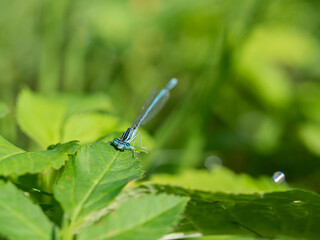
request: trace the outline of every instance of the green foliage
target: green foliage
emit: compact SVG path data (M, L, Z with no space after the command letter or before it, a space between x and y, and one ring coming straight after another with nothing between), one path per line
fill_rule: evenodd
M16 1L4 1L0 3L0 26L4 33L0 37L0 101L10 106L10 113L0 119L0 129L3 136L20 146L34 150L35 145L18 130L14 120L16 95L25 86L52 99L59 104L49 112L39 104L19 111L27 111L28 117L18 118L24 131L43 148L50 144L75 140L92 142L96 137L100 138L114 131L123 131L122 124L130 125L151 88L164 84L170 77L177 77L182 83L174 92L168 106L147 127L153 135L158 149L174 149L183 151L166 151L163 155L153 152L146 165L155 172L167 171L173 173L184 166L195 167L203 166L204 159L213 152L221 157L225 164L237 172L248 172L255 175L266 174L279 170L289 173L291 181L319 191L318 143L320 73L318 67L320 46L318 41L320 34L317 30L320 23L318 16L320 6L317 0L306 1L300 0L285 1L271 0L267 2L248 0L239 1L235 0L191 0L186 3L180 0L148 2L124 0L120 1L50 1L44 5L41 0L32 0L20 4ZM77 115L92 131L88 130L83 126L75 130ZM96 107L92 117L85 109L91 109L93 101ZM42 118L52 120L48 126L42 126ZM101 111L108 111L108 116L100 115ZM34 121L38 123L36 128L29 123ZM95 92L105 92L107 96L100 93L98 97ZM101 124L106 117L107 124ZM114 125L117 116L119 124ZM83 95L90 93L90 98Z
M74 95L68 95L64 94L50 97L34 93L25 88L19 95L17 106L17 119L20 126L25 133L44 148L49 145L59 142L66 142L74 140L80 141L84 143L97 141L99 139L117 131L124 131L130 124L126 123L110 112L112 108L109 98L102 94L95 94L86 96ZM145 137L144 145L148 147L153 147L153 140L148 136L148 133L141 129ZM113 139L108 138L107 141L112 141ZM121 132L115 137L119 137Z
M186 170L180 174L173 175L165 174L157 174L152 176L148 183L163 184L168 184L173 185L180 186L192 189L196 189L206 191L240 193L267 192L274 191L284 191L290 188L285 184L277 184L272 181L270 177L261 177L258 179L253 178L245 174L238 175L227 169L228 168L220 167L214 171L202 170Z
M54 226L43 213L39 207L33 204L31 200L29 199L11 183L5 183L1 181L0 184L0 229L0 233L4 235L10 239L25 240L49 240L51 235L52 230Z
M310 151L319 156L320 154L320 129L319 124L310 123L306 123L301 125L299 130L299 134L305 145Z
M69 140L76 138L94 143L83 143L75 141L50 145L46 150L31 152L22 150L0 136L0 174L8 183L0 183L0 189L4 193L0 199L0 234L13 239L52 239L54 234L60 240L84 239L158 239L171 232L200 233L206 235L231 235L259 237L285 237L317 239L319 232L317 224L320 220L320 196L314 193L298 190L290 190L286 184L275 184L267 177L253 178L245 174L238 175L223 167L210 170L185 170L179 175L157 174L142 185L124 190L125 186L133 180L141 178L143 173L140 161L136 159L136 154L131 151L118 151L109 141L118 136L119 132L109 133L119 126L117 118L110 113L100 113L110 108L100 103L94 95L88 98L88 103L80 97L44 97L25 89L19 97L17 115L23 130L27 128L27 134L43 145L62 139ZM59 113L55 116L51 113L50 107ZM30 200L43 207L44 213ZM30 179L28 184L23 184L23 178ZM169 184L179 186L159 185L154 183ZM25 197L18 188L25 190ZM13 230L18 227L20 231Z
M0 189L2 193L0 201L0 233L13 239L50 239L51 234L55 232L63 239L67 240L72 239L80 226L89 226L107 213L106 208L130 181L142 176L143 172L139 162L131 151L119 151L109 144L101 142L79 146L77 142L71 142L49 146L47 151L35 152L26 152L16 147L1 137L0 164L1 175L21 175L27 173L35 173L44 174L40 171L47 169L58 169L68 160L57 182L49 182L54 190L54 196L61 205L64 211L64 215L61 229L54 227L34 205L17 189L11 183L5 184L0 182ZM173 224L177 222L186 202L186 198L163 196L156 200L154 195L151 199L147 200L152 207L154 201L167 202L163 209L159 205L159 211L165 212L164 216L158 216L158 221L163 222L162 230L153 230L160 236L168 232ZM122 223L127 217L124 211L123 216L118 220ZM126 220L127 224L137 223L135 218L130 221ZM27 194L33 194L31 188ZM51 214L58 215L58 211ZM150 224L154 228L158 225ZM18 227L20 231L13 231ZM147 224L141 228L150 226ZM148 219L147 213L145 219Z
M120 240L125 239L158 239L165 234L203 234L202 240L265 239L319 239L319 197L316 193L289 188L288 183L274 184L270 178L275 171L283 171L290 186L300 186L320 192L319 178L320 134L320 73L319 69L320 35L319 1L313 0L268 1L240 0L102 1L41 0L21 1L0 1L0 199L0 239L56 239L65 240L103 238ZM165 109L140 132L147 151L139 148L139 138L136 144L138 155L128 151L118 151L109 143L129 127L151 88L162 85L172 77L178 77L179 83ZM223 165L233 169L193 170L202 168L212 156L220 158ZM149 185L131 188L135 179ZM141 163L144 167L148 181L144 182Z
M63 174L55 186L54 194L56 198L61 204L64 210L70 217L71 224L77 225L82 224L87 216L107 206L119 193L124 186L130 181L141 176L142 172L139 162L132 157L132 152L128 151L122 152L116 151L111 145L101 142L90 145L85 145L80 148L76 156L68 161Z
M94 113L88 112L90 113L83 113L74 115L67 120L64 127L63 131L63 135L62 137L63 141L69 141L73 139L76 139L82 142L93 142L102 136L108 134L116 129L119 124L119 119L114 116L109 114ZM126 126L122 126L123 130ZM90 129L90 131L87 130Z
M0 101L0 118L1 118L7 115L9 112L10 111L9 108L4 102Z
M264 240L270 240L270 238L257 237L247 236L242 236L238 235L230 236L232 235L227 236L223 235L224 236L210 236L197 238L197 240L257 240L255 239ZM271 238L274 240L288 240L291 238Z
M75 123L72 117L80 118L79 122L83 124L81 129L85 129L88 133L88 128L82 128L85 127L93 127L90 125L85 125L78 114L90 111L107 111L111 109L110 100L105 96L100 94L88 96L80 96L66 95L47 97L34 93L27 89L24 89L19 96L17 106L17 119L20 126L29 136L41 146L44 147L65 140L67 141L76 140L71 137L79 137L79 129L73 133L70 125L75 124ZM101 124L95 125L100 135L93 134L83 140L95 140L99 137L102 137L105 132L100 129ZM106 129L111 130L115 123ZM110 117L103 120L111 120ZM100 118L105 115L99 114ZM83 137L83 132L79 140Z
M176 223L179 220L180 216L184 209L188 199L183 197L162 194L160 195L147 195L137 198L130 199L120 205L116 211L104 217L97 223L83 230L79 235L81 240L91 239L96 240L101 239L101 240L105 239L140 240L156 240L170 231L172 225Z
M283 108L289 104L293 97L292 86L289 75L273 63L280 62L288 67L303 68L314 68L317 63L317 53L320 49L314 39L307 35L302 35L299 31L283 26L262 26L254 29L249 38L243 45L236 57L236 66L241 74L248 76L242 83L247 85L248 89L259 98L266 103L272 104L275 108ZM291 51L294 47L297 51Z
M51 168L55 169L59 169L68 159L68 155L75 153L78 146L77 142L75 141L62 144L56 147L51 150L36 152L26 152L16 147L10 143L6 140L0 135L0 174L6 176L14 174L15 175L22 175L28 173L37 173L43 170Z
M52 99L55 103L60 103L64 105L65 105L66 111L66 117L67 117L84 112L101 111L110 111L114 108L112 107L110 99L106 94L102 93L94 93L96 94L86 95L64 94L53 96Z
M320 195L311 192L299 190L293 190L281 192L258 193L252 194L233 194L209 192L194 190L190 190L180 187L176 187L165 185L145 185L138 188L130 190L130 195L142 195L150 192L155 193L161 193L174 194L178 196L189 196L191 199L184 213L184 218L175 231L188 231L192 230L198 232L208 235L215 234L228 234L251 235L258 237L264 237L271 238L279 236L284 236L292 238L298 238L317 239L320 235L320 230L318 226L320 219Z
M62 228L51 226L47 232L43 234L45 239L50 239L51 233L64 240L73 239L80 227L84 229L94 223L108 213L107 208L115 198L130 181L141 177L143 173L140 163L135 157L133 151L118 151L111 144L104 142L111 140L120 133L111 134L96 143L80 145L79 141L72 141L61 144L51 144L62 139L79 139L84 142L89 141L94 142L108 133L115 130L118 125L120 130L124 128L115 116L101 112L112 110L108 100L102 95L93 95L85 97L66 95L47 97L24 90L19 97L17 113L18 122L23 130L32 138L43 146L51 145L45 150L34 152L27 152L15 146L0 135L0 174L15 183L25 191L35 202L40 203L43 209L50 209L46 214ZM166 217L160 235L165 234L178 219L183 209L183 201L179 203L178 199L186 201L185 198L172 198L168 197L174 204L176 199L176 210L172 210L172 214ZM26 185L22 182L23 177L32 176L27 174L36 174L35 181L30 178L31 182ZM1 229L0 233L13 239L21 239L11 233ZM63 211L61 220L61 211L57 205L56 201L60 203ZM0 230L2 226L5 221L0 221Z
M28 90L24 90L19 96L17 104L17 120L19 124L23 131L27 133L31 138L39 143L43 148L51 144L58 143L60 139L60 133L63 122L63 120L66 110L64 105L56 103L39 95L35 94Z

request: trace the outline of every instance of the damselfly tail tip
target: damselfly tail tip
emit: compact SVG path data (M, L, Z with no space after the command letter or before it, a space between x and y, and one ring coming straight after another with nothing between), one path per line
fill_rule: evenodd
M175 78L172 78L169 82L166 87L168 90L172 89L174 86L175 88L175 86L178 82L179 81Z

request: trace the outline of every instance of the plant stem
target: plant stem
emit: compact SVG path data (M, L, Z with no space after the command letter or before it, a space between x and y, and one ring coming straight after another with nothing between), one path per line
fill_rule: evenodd
M40 184L41 190L48 193L52 193L53 186L56 180L57 171L53 169L50 169L46 170L41 173L40 174ZM43 196L43 201L47 203L48 203L51 201L51 197L45 196Z
M73 240L73 227L70 225L66 226L68 227L63 228L62 233L61 239L64 240Z

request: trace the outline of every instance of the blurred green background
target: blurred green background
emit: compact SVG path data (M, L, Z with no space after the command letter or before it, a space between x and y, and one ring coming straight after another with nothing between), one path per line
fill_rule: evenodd
M26 1L0 0L0 101L9 105L11 112L0 120L0 133L15 144L26 149L31 148L30 140L19 129L15 121L15 104L19 93L25 86L38 93L48 96L59 93L86 94L100 92L107 94L111 100L112 108L111 113L127 124L133 121L149 91L156 86L163 87L171 77L178 77L179 83L171 92L171 99L158 116L145 127L154 140L154 149L143 157L148 173L161 172L175 173L187 168L211 168L220 163L236 172L246 172L253 176L266 175L271 177L275 171L284 171L288 182L293 186L311 189L320 192L320 66L320 42L320 1L286 0L270 0L266 1L250 0L108 0L77 1L69 0L30 0Z

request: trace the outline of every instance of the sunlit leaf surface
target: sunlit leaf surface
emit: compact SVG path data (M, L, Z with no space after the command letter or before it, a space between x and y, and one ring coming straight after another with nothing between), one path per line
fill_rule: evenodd
M24 132L41 146L44 148L51 144L54 144L60 142L60 130L62 126L63 122L64 115L66 114L66 107L61 103L55 102L40 95L33 93L29 90L25 89L20 94L18 98L17 107L17 120L20 126Z
M237 193L247 193L273 191L284 191L290 188L285 184L277 184L273 182L271 176L269 177L264 176L256 179L246 174L236 174L226 168L222 167L217 167L217 169L212 171L204 170L186 170L179 174L172 175L168 174L157 174L152 176L149 182L151 183L168 184L180 186L193 189L208 191L215 191Z
M0 227L0 234L15 240L50 240L51 230L52 232L53 225L46 217L38 206L34 205L31 200L24 196L22 192L17 189L13 184L0 182Z
M209 236L196 238L196 240L270 240L270 238L257 237L249 236L233 235L235 236L229 235L230 236L223 235L221 236ZM292 238L286 238L280 237L282 238L272 238L272 240L289 240Z
M300 190L291 190L283 192L278 192L247 194L237 194L217 193L194 190L189 190L184 188L165 185L146 185L135 189L130 189L130 196L148 193L163 193L174 194L177 196L187 196L191 198L184 213L185 218L180 223L176 230L178 232L190 231L199 232L206 235L217 234L224 235L229 234L250 235L260 237L277 237L281 236L297 238L318 239L320 235L320 229L318 225L320 218L320 196L316 193Z
M68 158L68 154L72 154L77 150L78 145L75 141L62 144L50 150L35 152L26 152L23 150L18 148L10 143L1 136L0 137L0 175L8 175L12 174L17 175L22 175L28 173L36 173L41 171L45 169L52 168L57 169L61 167L65 162Z
M94 113L88 112L90 113L83 113L74 115L67 120L65 125L63 129L63 135L62 137L63 141L68 141L76 139L83 143L96 141L98 139L106 135L115 130L115 129L119 123L119 119L109 114Z
M126 151L122 152L117 150L112 146L102 142L82 146L75 157L72 157L67 163L64 173L58 181L54 191L55 196L62 206L65 212L70 216L72 223L79 221L92 213L100 210L108 205L128 182L141 176L143 172L140 166L140 162L133 157L133 151Z
M160 195L148 195L138 198L133 198L121 204L118 209L102 218L99 222L83 230L80 234L80 240L90 239L95 240L111 239L115 240L119 239L124 240L156 240L170 231L173 225L179 220L181 215L188 200L188 198L162 194Z
M64 104L67 110L66 113L67 111L66 117L73 116L73 115L85 112L96 111L110 111L113 109L110 98L106 95L106 94L97 92L94 94L81 95L79 94L63 94L52 97L52 98L55 102L59 102Z
M76 129L76 133L70 134L70 124L75 124L74 119L67 121L69 118L77 114L90 111L107 111L111 109L111 104L109 98L102 94L84 96L78 95L63 95L48 97L34 93L27 89L24 89L20 94L18 98L17 109L17 119L20 126L24 132L41 146L43 147L63 141L64 139L79 140L71 137L77 137L77 133L86 126L85 125L79 126L84 120L80 118L74 127L77 126L81 129ZM103 136L104 132L99 127L96 131L100 130L102 131L97 133L92 137L99 136ZM65 127L64 132L62 130L65 124L66 120L68 125ZM93 119L90 119L92 124ZM90 135L88 138L91 140Z

